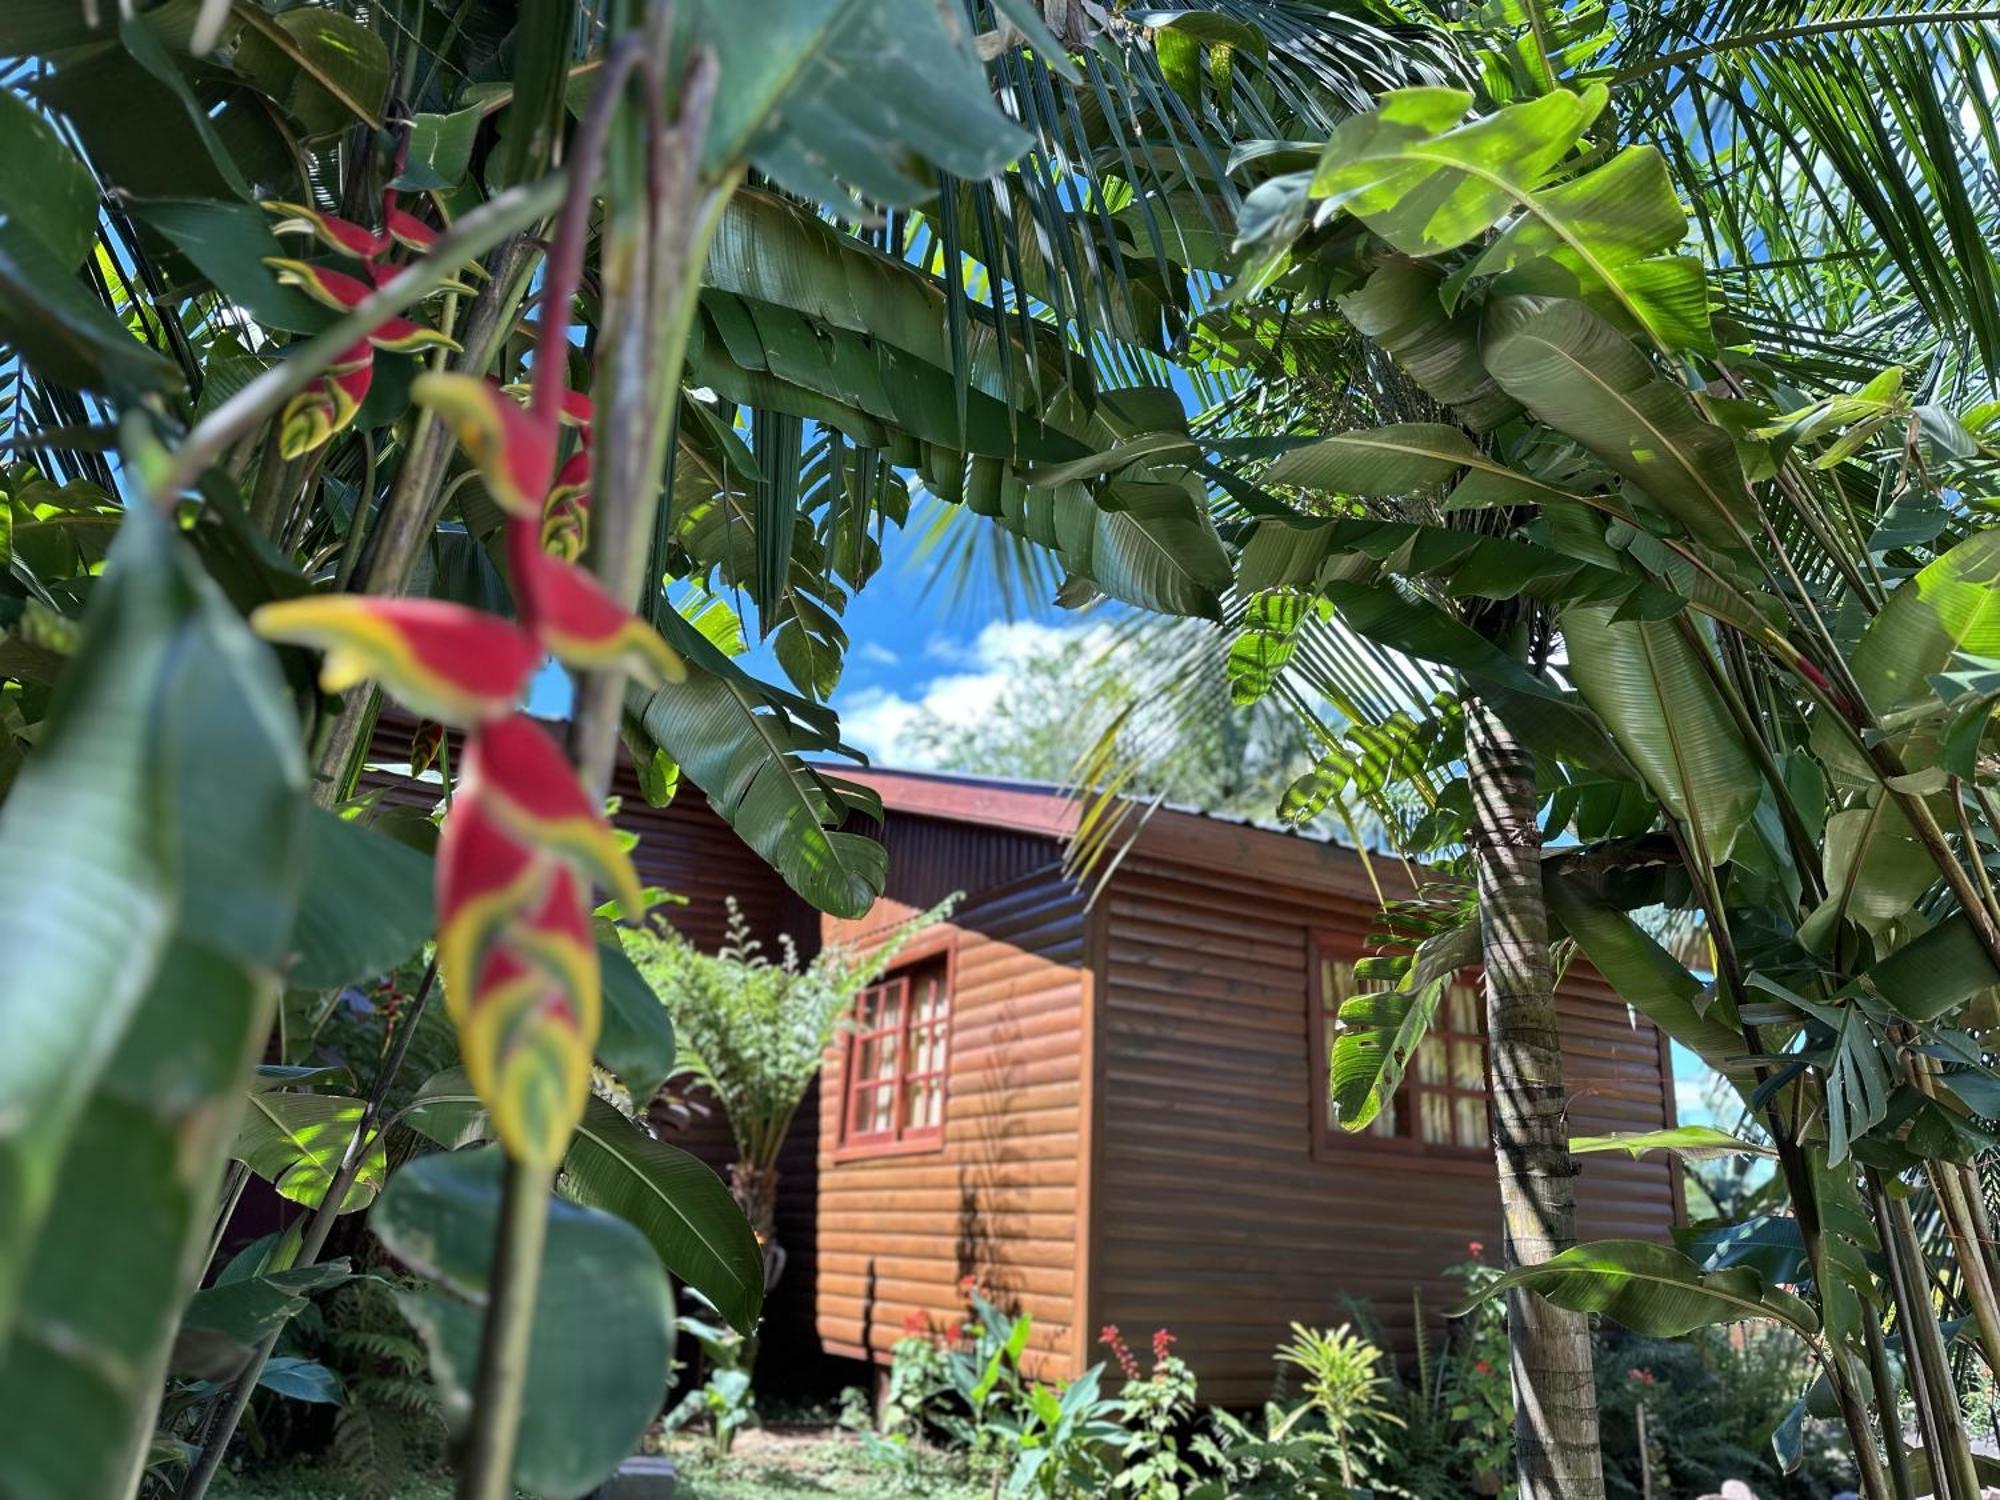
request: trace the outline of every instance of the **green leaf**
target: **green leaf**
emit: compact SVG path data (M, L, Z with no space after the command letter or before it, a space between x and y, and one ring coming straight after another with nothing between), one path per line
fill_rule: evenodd
M265 1091L251 1093L230 1153L275 1188L281 1197L315 1208L323 1201L351 1144L365 1107L361 1099L330 1094ZM378 1130L338 1212L351 1213L373 1202L388 1173L385 1135Z
M1479 960L1479 931L1476 923L1465 923L1425 939L1418 948L1407 975L1395 991L1362 992L1344 1001L1338 1012L1339 1029L1332 1043L1330 1093L1342 1128L1355 1132L1370 1126L1394 1096L1437 1011L1446 988L1456 973Z
M0 1227L0 1408L9 1412L9 1441L0 1447L0 1492L27 1500L130 1492L147 1455L178 1315L209 1245L217 1186L242 1095L270 1027L276 968L301 881L305 777L289 701L269 650L254 640L162 517L129 511L86 619L83 646L66 667L46 733L0 811L0 940L14 965L0 1008L9 1045L0 1056L0 1084L14 1124L0 1128L0 1175L9 1209Z
M639 1229L665 1269L705 1296L740 1333L755 1330L764 1288L764 1255L740 1209L715 1171L688 1153L653 1138L594 1096L563 1163L564 1191L576 1201L617 1215ZM487 1114L461 1072L453 1070L427 1081L404 1122L449 1149L489 1138Z
M1526 668L1507 653L1396 579L1375 583L1332 582L1325 589L1343 623L1383 645L1458 671L1493 707L1537 751L1619 776L1631 771L1590 710Z
M1648 360L1624 336L1578 301L1543 304L1510 298L1488 309L1484 363L1501 386L1541 421L1582 445L1642 492L1692 536L1717 548L1734 549L1753 524L1753 502L1728 433L1699 417L1687 391L1659 377Z
M1592 303L1601 313L1644 330L1663 350L1712 349L1706 278L1699 259L1659 255L1680 245L1687 235L1687 217L1661 154L1651 146L1628 146L1606 163L1529 197L1524 211L1472 267L1472 276L1507 273L1499 288L1510 292L1579 298Z
M755 26L747 26L734 0L701 0L684 11L686 23L716 53L723 86L704 145L704 165L711 173L745 157L790 191L817 203L845 203L851 186L865 199L886 205L912 205L935 193L936 178L916 164L924 160L955 177L971 180L989 178L1027 145L1026 135L999 111L963 19L951 20L929 0L777 0L760 5Z
M1651 1150L1665 1150L1690 1162L1738 1155L1775 1156L1772 1149L1707 1125L1685 1125L1672 1129L1571 1137L1567 1143L1572 1155L1622 1150L1636 1160Z
M339 1379L330 1369L316 1362L295 1356L273 1356L266 1361L259 1377L258 1386L295 1400L316 1404L341 1405L343 1400Z
M120 1050L125 1028L147 1005L166 1013L195 999L168 986L161 969L179 932L187 950L174 955L181 969L241 962L246 976L217 995L218 1021L233 996L246 1005L268 988L248 968L275 968L301 880L304 775L287 695L267 649L252 638L169 527L152 512L129 511L86 616L83 641L64 671L41 739L0 809L0 946L14 966L0 999L0 1095L11 1102L0 1122L0 1185L10 1210L0 1218L0 1337L9 1325L41 1222L56 1196L65 1143L84 1117L92 1083ZM192 1104L178 1087L158 1102L162 1123ZM158 1060L163 1069L185 1060L177 1043Z
M210 1329L247 1348L253 1347L305 1309L309 1299L303 1294L337 1285L349 1279L349 1262L345 1258L224 1281L192 1294L182 1318L183 1327Z
M370 27L329 6L301 5L270 17L257 13L239 33L234 56L235 67L256 82L264 96L298 122L308 140L328 137L360 120L379 119L389 82L388 49Z
M801 759L800 750L825 748L807 738L783 711L754 696L746 678L692 631L680 631L673 642L691 662L688 680L645 698L635 696L630 706L648 733L708 795L712 806L794 891L820 910L849 918L864 915L880 893L886 874L886 854L880 842L840 828L852 811L869 811L868 795L815 771ZM710 662L722 662L734 676L712 669Z
M1571 1248L1538 1265L1515 1268L1490 1284L1450 1315L1458 1316L1489 1299L1521 1286L1570 1311L1604 1314L1640 1334L1672 1339L1702 1327L1765 1319L1783 1322L1808 1339L1818 1331L1818 1321L1808 1304L1781 1289L1766 1286L1757 1272L1745 1265L1706 1274L1682 1252L1660 1244L1630 1240L1608 1240Z
M307 877L291 942L297 954L286 978L294 988L331 989L354 984L388 972L418 953L434 929L433 862L406 845L355 822L316 808L310 818Z
M624 1083L636 1102L652 1100L675 1065L676 1041L671 1019L652 989L628 957L614 932L607 941L600 927L599 955L603 998L603 1024L597 1047L598 1060Z
M1376 109L1342 123L1327 144L1311 184L1312 194L1360 219L1402 253L1429 257L1476 239L1524 201L1570 150L1604 107L1608 92L1599 84L1580 95L1562 89L1466 122L1473 96L1462 90L1434 87L1402 89L1389 94Z
M1484 455L1458 428L1438 423L1407 423L1341 433L1285 452L1265 471L1264 482L1365 498L1402 497L1439 489L1469 469L1476 471L1493 500L1531 501L1548 488Z
M1841 809L1827 816L1822 844L1823 875L1828 896L1800 927L1800 939L1811 948L1822 951L1830 942L1833 922L1846 917L1878 939L1894 924L1908 917L1918 899L1940 878L1935 863L1896 798L1883 789L1862 806Z
M592 1490L630 1454L664 1398L673 1345L671 1292L658 1260L636 1228L616 1218L552 1198L547 1205L546 1251L536 1297L513 1482L541 1496L574 1497ZM503 1156L498 1147L422 1156L397 1172L371 1216L371 1226L392 1254L436 1285L399 1297L404 1312L423 1334L448 1421L461 1428L469 1415L499 1209Z
M1963 912L1953 915L1874 964L1865 975L1884 998L1905 1017L1918 1021L1935 1020L1982 992L2000 985L2000 973Z
M0 216L7 220L0 237L23 232L39 240L52 258L64 268L74 269L88 257L95 241L98 201L95 183L89 171L44 117L15 90L0 92Z
M1623 912L1581 883L1550 874L1543 882L1550 912L1620 997L1672 1039L1685 1046L1747 1094L1757 1075L1746 1067L1744 1039L1729 997L1719 994L1703 1007L1703 985Z
M1609 606L1589 605L1568 607L1561 612L1569 675L1653 792L1671 814L1694 829L1698 848L1716 866L1726 861L1740 831L1756 811L1763 785L1758 769L1696 648L1673 622L1617 619Z
M1946 671L1956 655L2000 656L2000 527L1977 530L1894 589L1881 611L1865 628L1849 662L1856 680L1878 720L1931 697L1930 676Z
M71 387L127 398L180 390L183 378L173 363L147 346L107 310L62 263L33 235L0 233L0 342L8 342L39 375Z
M469 168L470 157L484 114L483 108L475 105L449 114L420 113L412 119L408 141L408 152L402 172L389 185L397 190L432 191L457 187L464 179Z
M1111 598L1158 613L1220 619L1219 595L1231 583L1230 563L1205 507L1180 485L1128 481L1112 485L1098 500L1089 548L1076 569ZM1064 548L1065 561L1072 559L1072 549Z
M157 198L131 200L132 209L141 220L161 232L226 299L243 307L261 326L291 332L316 333L331 325L335 315L292 287L281 285L263 259L287 255L288 249L271 231L272 216L252 205L231 201Z
M1378 343L1424 391L1455 410L1462 422L1477 433L1498 428L1521 410L1520 403L1501 388L1481 359L1479 322L1471 316L1448 314L1440 297L1443 276L1434 267L1407 260L1393 260L1375 270L1359 290L1336 298L1338 307L1359 332Z

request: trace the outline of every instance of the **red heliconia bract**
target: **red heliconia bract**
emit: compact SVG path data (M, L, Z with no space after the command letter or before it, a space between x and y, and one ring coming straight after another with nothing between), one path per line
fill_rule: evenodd
M266 638L323 650L321 686L333 693L372 678L417 713L457 726L473 726L513 711L544 654L533 637L513 623L460 604L440 600L332 594L277 601L259 607L251 616L252 626Z
M510 516L539 520L555 466L556 423L532 416L491 381L459 374L429 373L420 376L413 387L413 399L439 413L452 427L461 444L480 471L492 499Z
M564 664L588 669L623 662L645 686L653 687L686 680L686 662L649 624L616 603L590 572L543 549L538 528L511 522L506 542L509 567L521 619L543 644Z
M582 864L630 911L637 912L643 901L641 889L633 864L600 807L589 798L561 750L536 723L518 714L486 724L468 745L466 773L480 785L485 809L496 824L524 843L561 854Z
M337 252L356 259L371 260L388 251L390 239L346 218L322 212L312 207L272 199L259 205L267 211L285 216L271 228L274 234L310 233Z

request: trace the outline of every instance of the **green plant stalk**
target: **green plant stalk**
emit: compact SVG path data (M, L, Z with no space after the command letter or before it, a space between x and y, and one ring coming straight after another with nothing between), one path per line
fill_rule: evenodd
M307 1266L315 1264L339 1216L339 1210L371 1150L390 1088L398 1075L435 983L437 967L433 959L400 1022L340 1163L321 1202L304 1226L292 1265ZM282 1324L254 1349L250 1361L228 1392L220 1415L181 1491L179 1500L201 1500L225 1456L236 1428L284 1329Z
M1932 1160L1926 1163L1926 1172L1959 1263L1967 1301L1971 1307L1982 1355L1990 1371L2000 1371L2000 1305L1996 1305L1995 1293L1962 1190L1962 1184L1952 1163Z
M1888 1361L1882 1330L1882 1310L1864 1298L1866 1311L1863 1328L1885 1452L1887 1473L1896 1500L1917 1500L1898 1414L1897 1390Z
M509 1158L503 1177L501 1211L474 1392L473 1414L457 1491L458 1500L510 1500L536 1303L546 1239L548 1201L554 1178L554 1169L531 1167Z
M1772 1137L1808 1261L1818 1284L1825 1285L1826 1263L1821 1218L1811 1174L1799 1153L1795 1135L1774 1099L1766 1103L1764 1125ZM1724 906L1710 866L1698 860L1678 819L1669 818L1666 822L1704 913L1716 952L1720 976L1733 1002L1740 1006L1747 991L1742 965L1724 916ZM1836 1353L1823 1360L1846 1429L1867 1500L1888 1500L1887 1484L1875 1446L1868 1411L1846 1377ZM1746 1020L1740 1024L1747 1051L1753 1059L1767 1056L1757 1027Z
M639 361L632 378L615 382L604 449L615 457L629 451L637 461L601 494L590 547L592 567L614 598L630 606L642 587L660 586L642 577L661 497L660 480L708 249L743 173L739 164L710 187L699 179L699 161L717 85L717 68L712 55L693 57L680 83L679 116L669 128L655 113L650 130L647 251L642 338L617 342ZM586 785L600 796L608 788L616 750L626 673L617 666L589 675L579 686L571 746ZM648 92L658 101L658 79Z
M1889 1194L1878 1172L1867 1169L1870 1188L1890 1262L1906 1356L1912 1370L1913 1388L1925 1426L1934 1483L1943 1484L1945 1500L1978 1500L1981 1493L1930 1292L1922 1249L1905 1202ZM1916 1390L1920 1370L1921 1393Z

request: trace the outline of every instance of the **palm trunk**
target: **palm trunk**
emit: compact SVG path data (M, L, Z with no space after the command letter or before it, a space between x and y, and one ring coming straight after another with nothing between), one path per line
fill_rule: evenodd
M1475 699L1465 702L1467 771L1472 803L1472 846L1481 923L1494 1131L1508 1267L1543 1262L1574 1244L1574 1165L1567 1149L1563 1072L1542 884L1534 766L1531 753L1485 704ZM1508 1295L1508 1318L1520 1500L1601 1500L1604 1495L1588 1320L1522 1289Z

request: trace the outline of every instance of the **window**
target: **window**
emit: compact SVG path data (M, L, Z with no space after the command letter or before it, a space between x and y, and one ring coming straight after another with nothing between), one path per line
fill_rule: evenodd
M1483 1007L1476 977L1464 973L1450 983L1440 1001L1438 1013L1406 1070L1396 1095L1363 1132L1346 1132L1338 1124L1327 1075L1340 1005L1358 993L1392 988L1388 983L1357 979L1353 942L1316 938L1313 945L1312 1046L1315 1059L1313 1141L1316 1152L1361 1145L1368 1137L1386 1138L1416 1149L1484 1155L1491 1146Z
M942 1143L951 1016L949 953L942 953L895 970L857 996L851 1030L846 1039L840 1149L863 1153L888 1149L929 1147Z

